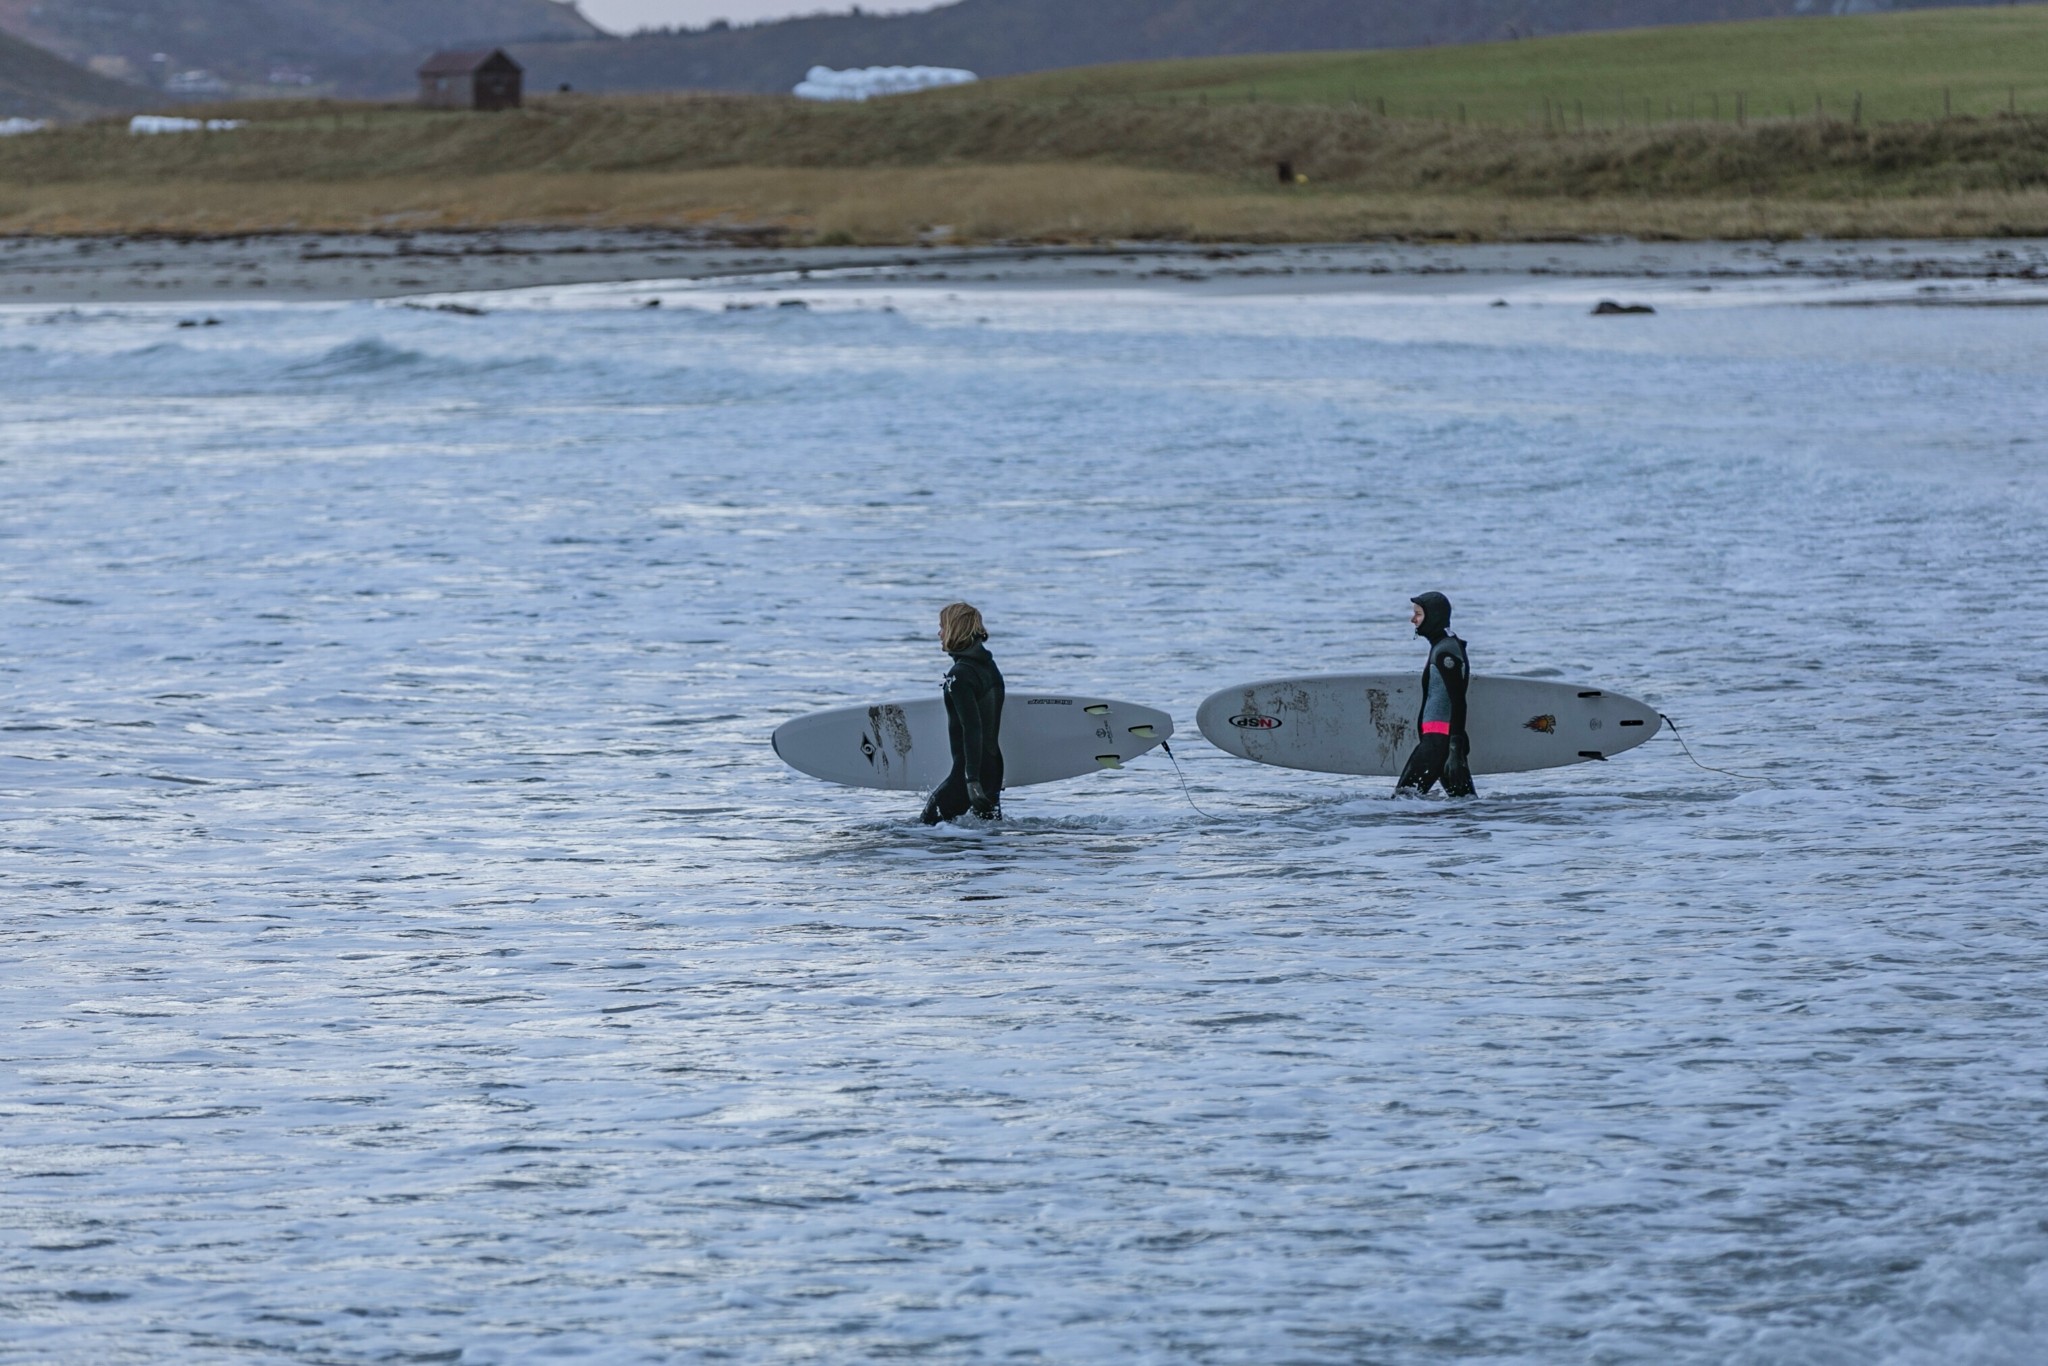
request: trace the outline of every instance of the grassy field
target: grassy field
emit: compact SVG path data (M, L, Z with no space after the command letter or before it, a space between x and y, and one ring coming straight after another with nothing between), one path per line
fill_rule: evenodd
M1107 98L1176 101L1358 104L1399 117L1503 126L1639 125L1706 119L1810 118L1816 111L1849 120L1860 105L1866 122L1908 121L2015 110L2048 113L2048 5L2023 5L1636 30L1414 51L1289 54L1083 68L993 81L964 99L994 94L1020 99Z
M1297 57L1083 70L845 107L766 97L540 98L521 111L482 116L389 106L276 103L189 111L248 119L234 132L135 138L116 121L0 140L0 232L252 231L520 224L694 225L796 241L1062 241L1131 238L1289 241L1371 237L1534 238L1605 232L1664 237L2048 235L2048 87L2037 111L1963 112L1968 90L1956 85L1952 117L1881 119L1880 99L1902 99L1974 53L1985 56L1976 94L2038 50L2038 81L2048 82L2048 6L1604 35L1438 51ZM1863 51L1864 118L1829 104L1764 118L1746 93L1738 124L1731 93L1718 118L1650 117L1577 120L1577 96L1511 117L1531 89L1499 76L1493 117L1468 100L1464 119L1421 117L1395 97L1328 98L1358 69L1406 74L1408 96L1505 71L1542 70L1559 90L1582 89L1683 58L1741 91L1769 88L1760 75L1801 61L1791 42L1824 42L1838 66ZM1221 98L1255 68L1263 74L1258 100ZM1283 161L1307 183L1279 184Z
M566 176L746 169L889 169L1080 165L1181 173L1244 189L1275 190L1276 162L1291 161L1317 189L1568 197L1651 195L1705 197L1868 198L2048 189L2048 115L1978 117L1857 127L1839 120L1776 120L1736 126L1699 123L1562 131L1383 119L1342 106L1272 104L1175 107L1128 101L1015 101L993 94L973 100L897 99L861 105L818 105L764 97L598 99L549 96L520 111L481 116L393 107L226 106L206 111L249 120L231 132L135 137L115 122L0 140L0 202L81 180L133 185L321 183L422 179L449 183L506 175Z
M241 234L283 231L398 231L514 226L689 226L760 244L1057 243L1145 240L1212 242L1335 242L1386 238L1521 241L1605 234L1668 239L2048 236L2048 189L1840 200L1716 195L1515 196L1420 190L1371 192L1339 187L1292 194L1203 176L1109 166L1042 165L945 167L745 168L674 172L510 173L460 178L381 177L344 181L71 181L23 191L0 183L0 232L50 234Z

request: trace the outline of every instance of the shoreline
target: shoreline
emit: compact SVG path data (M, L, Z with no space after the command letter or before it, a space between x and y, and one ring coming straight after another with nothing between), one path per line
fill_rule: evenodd
M1203 286L1237 290L1412 289L1425 280L1439 288L1511 277L1699 282L1788 279L1888 282L1975 280L2048 281L2048 238L1657 242L1618 238L1512 243L1383 242L1276 245L1142 242L1092 246L766 247L716 239L704 233L653 229L496 229L467 231L0 237L0 306L175 303L337 302L540 287L661 280L711 281L784 275L791 287L830 288L839 282L810 275L853 273L864 288L880 284L1067 288Z

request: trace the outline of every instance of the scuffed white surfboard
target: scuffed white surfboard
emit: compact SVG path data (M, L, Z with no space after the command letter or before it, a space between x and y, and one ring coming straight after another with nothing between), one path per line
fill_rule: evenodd
M1199 729L1215 746L1241 758L1289 768L1366 776L1399 776L1416 742L1421 683L1419 669L1411 673L1335 674L1247 683L1217 691L1202 703L1197 716ZM1477 676L1469 685L1467 728L1471 743L1470 764L1475 775L1519 772L1602 760L1642 744L1661 730L1660 713L1643 703L1604 689L1527 678Z
M842 785L896 791L930 791L944 781L952 767L944 699L933 696L916 700L833 709L793 719L775 730L772 745L785 763L807 775ZM1008 692L999 735L1006 789L1058 781L1121 765L1172 738L1173 722L1166 713L1139 705L1084 695Z

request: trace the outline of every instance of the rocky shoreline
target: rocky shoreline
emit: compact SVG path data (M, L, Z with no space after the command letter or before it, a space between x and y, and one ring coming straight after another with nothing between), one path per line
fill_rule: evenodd
M612 281L741 279L786 273L811 288L813 273L884 283L1017 287L1123 286L1314 290L1429 281L1437 289L1507 277L1718 281L1787 278L1881 281L2048 280L2048 239L1661 243L1614 239L1503 244L1377 243L1273 246L1141 243L1080 247L773 247L679 231L581 229L232 236L17 237L0 239L0 304L38 304L334 301Z

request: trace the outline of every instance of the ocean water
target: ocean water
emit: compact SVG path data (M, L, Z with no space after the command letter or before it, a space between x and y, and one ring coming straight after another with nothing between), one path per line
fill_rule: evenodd
M1601 286L1508 280L1363 292L892 289L886 282L569 290L478 300L485 316L361 304L215 310L9 310L0 324L0 1359L89 1362L1971 1363L2037 1362L2048 1339L2048 566L2048 309L1908 306L1837 286L1655 287L1656 317L1587 317ZM1274 673L1420 666L1406 598L1443 589L1480 672L1532 672L1632 693L1675 717L1709 773L1666 736L1611 763L1486 780L1472 803L1389 802L1385 783L1261 769L1208 748L1191 719L1209 690ZM935 612L956 597L980 604L1012 687L1093 689L1172 710L1186 795L1164 754L1088 780L1011 792L1000 828L922 828L915 798L821 787L776 762L768 732L803 711L936 687Z

